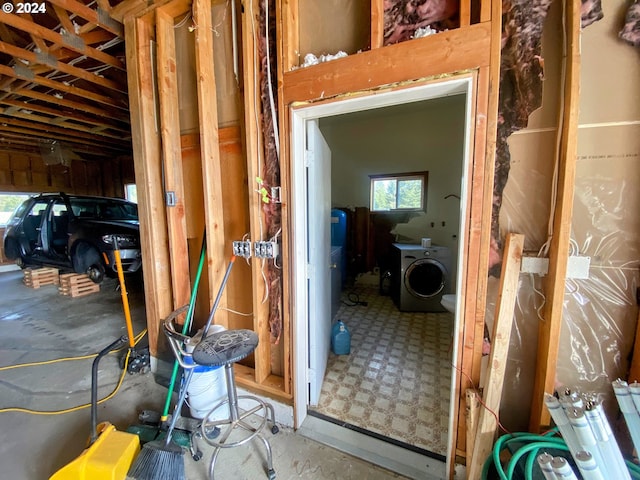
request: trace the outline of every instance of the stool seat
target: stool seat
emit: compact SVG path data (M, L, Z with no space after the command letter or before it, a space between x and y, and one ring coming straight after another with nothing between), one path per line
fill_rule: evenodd
M236 362L245 358L255 350L258 344L258 336L255 332L245 329L240 329L236 330L228 330L211 334L197 344L193 352L193 361L197 364L207 366L221 366Z

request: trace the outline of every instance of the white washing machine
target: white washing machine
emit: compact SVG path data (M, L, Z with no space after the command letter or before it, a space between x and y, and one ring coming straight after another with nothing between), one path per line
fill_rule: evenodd
M392 273L391 290L391 296L400 311L414 312L441 312L446 311L441 304L442 295L450 293L452 260L451 253L449 247L435 246L424 248L419 245L394 243L392 250L394 269Z

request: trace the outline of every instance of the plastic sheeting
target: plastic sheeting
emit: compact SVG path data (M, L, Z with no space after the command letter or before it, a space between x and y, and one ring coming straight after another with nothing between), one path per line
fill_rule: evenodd
M566 283L561 336L556 376L557 385L593 394L602 399L609 418L615 418L617 409L610 383L617 378L626 378L635 335L638 312L636 301L640 263L639 221L636 208L640 200L640 172L637 166L639 145L624 145L617 154L603 152L612 148L610 142L599 142L601 151L581 156L577 163L572 230L571 254L588 256L591 260L588 279L567 278ZM536 366L538 325L542 319L544 296L543 279L537 275L521 273L519 291L504 388L501 421L510 430L527 430L531 395ZM513 191L503 209L501 222L512 230L522 232L527 236L530 249L545 242L546 236L539 223L528 221L549 208L548 196L531 197L527 194L550 177L544 170L516 168L510 180ZM487 308L487 324L492 326L498 283L498 279L490 278ZM616 136L611 132L602 131L597 134L584 131L582 135ZM639 130L630 138L638 138Z

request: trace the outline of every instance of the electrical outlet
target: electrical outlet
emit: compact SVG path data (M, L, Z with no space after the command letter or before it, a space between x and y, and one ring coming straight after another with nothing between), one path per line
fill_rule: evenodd
M250 241L233 241L233 252L235 256L246 258L250 258L252 254L252 246Z
M276 258L279 252L279 248L277 242L268 242L260 241L254 243L254 256L257 258Z

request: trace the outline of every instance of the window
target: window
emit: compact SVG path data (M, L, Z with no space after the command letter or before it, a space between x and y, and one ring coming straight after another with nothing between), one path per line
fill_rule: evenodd
M0 226L6 225L13 212L27 199L29 198L29 194L1 193L0 194Z
M378 212L405 211L426 211L426 195L428 172L415 172L410 173L370 175L370 205L371 211Z
M135 183L128 183L130 184L125 184L125 199L134 203L137 203L137 188Z

